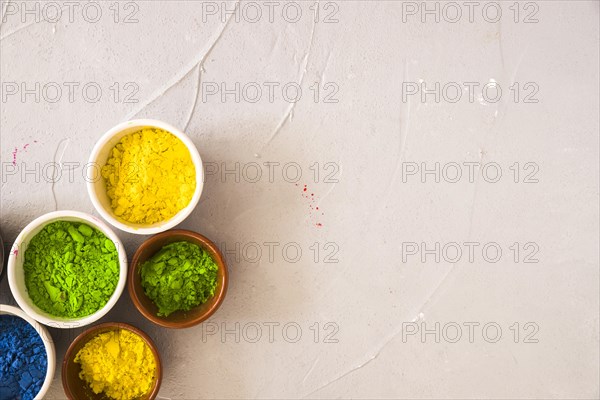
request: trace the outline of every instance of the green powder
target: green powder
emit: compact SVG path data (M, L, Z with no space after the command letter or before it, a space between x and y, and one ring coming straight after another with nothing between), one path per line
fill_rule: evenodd
M158 307L158 316L167 316L178 310L187 311L205 302L214 295L217 282L217 275L218 267L209 254L197 245L189 242L175 242L165 246L149 260L142 264L141 269L142 286L146 294Z
M31 299L38 307L48 313L58 317L79 318L92 314L104 306L116 288L119 278L119 268L118 255L114 243L98 230L84 223L57 221L47 225L31 239L25 252L24 270L26 286Z

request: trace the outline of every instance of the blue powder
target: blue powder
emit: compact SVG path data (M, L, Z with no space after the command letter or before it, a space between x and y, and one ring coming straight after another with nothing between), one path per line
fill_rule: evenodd
M45 348L42 339L35 329L26 321L21 318L10 315L0 315L0 400L32 400L39 392L43 384L47 369L47 358Z

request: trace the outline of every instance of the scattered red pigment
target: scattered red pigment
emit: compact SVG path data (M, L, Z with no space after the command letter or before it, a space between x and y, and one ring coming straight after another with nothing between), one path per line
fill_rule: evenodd
M12 153L13 158L12 162L13 166L16 166L17 162L17 154L19 150L17 147L15 147ZM31 145L28 143L22 147L22 151L27 151L27 148ZM37 140L34 140L34 143L37 143Z
M315 197L315 193L311 193L309 197L307 190L308 190L307 185L303 185L303 191L302 196L307 199L310 200L309 206L309 210L311 219L316 220L316 214L313 213L313 211L318 210L320 208L313 203L317 202L318 197ZM319 227L323 227L322 223L318 222L315 221L315 226ZM324 215L322 212L319 214ZM298 186L297 183L296 186Z

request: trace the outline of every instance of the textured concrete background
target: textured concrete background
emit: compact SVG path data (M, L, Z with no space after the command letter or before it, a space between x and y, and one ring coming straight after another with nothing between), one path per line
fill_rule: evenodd
M158 343L166 369L160 397L171 399L226 398L597 398L599 394L598 150L599 128L599 3L582 1L487 2L465 3L369 1L224 2L176 1L37 2L3 1L0 31L1 117L1 230L8 247L26 224L41 214L62 208L94 213L82 175L94 142L113 125L132 118L158 118L187 131L203 158L208 175L200 205L180 227L198 231L219 244L226 253L231 273L231 288L221 309L204 325L178 332L152 326L133 308L127 292L104 320L129 322L145 330ZM59 361L77 331L53 331ZM143 238L118 231L131 256ZM64 398L58 370L48 399ZM0 284L1 303L14 303L5 280Z

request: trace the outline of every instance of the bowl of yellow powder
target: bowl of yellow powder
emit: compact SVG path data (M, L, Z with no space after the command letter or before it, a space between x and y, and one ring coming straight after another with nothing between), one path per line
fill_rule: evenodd
M188 136L176 128L161 121L144 119L130 121L117 125L102 136L93 149L86 171L88 193L96 209L109 223L117 228L130 233L148 235L158 233L171 228L182 222L193 210L199 201L204 182L202 161L195 146Z
M26 226L17 237L11 249L7 267L7 276L10 289L20 308L37 321L51 327L68 329L85 326L96 321L108 313L120 298L126 284L128 267L127 256L123 244L109 226L96 217L78 211L57 211L40 216Z
M89 329L78 336L69 347L65 355L62 367L62 381L65 394L71 400L91 399L140 400L155 399L158 393L162 378L162 371L160 357L157 349L151 338L142 331L128 324L122 323L104 323Z

